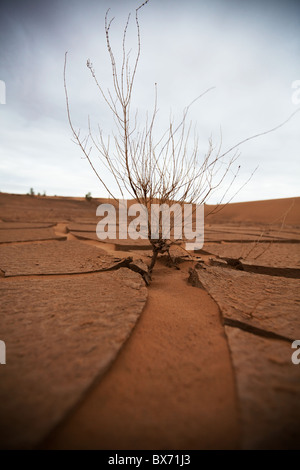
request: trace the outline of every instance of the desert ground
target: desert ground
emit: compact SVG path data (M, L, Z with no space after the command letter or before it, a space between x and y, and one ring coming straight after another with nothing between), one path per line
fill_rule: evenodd
M118 240L100 241L96 235L96 207L109 200L35 196L0 193L0 340L6 344L6 364L0 364L0 449L300 449L300 364L292 363L292 342L300 339L300 198L234 203L213 214L214 206L205 206L205 242L202 250L191 255L176 246L171 249L173 263L164 255L160 256L154 269L151 284L147 287L140 270L150 259L149 244L143 240Z

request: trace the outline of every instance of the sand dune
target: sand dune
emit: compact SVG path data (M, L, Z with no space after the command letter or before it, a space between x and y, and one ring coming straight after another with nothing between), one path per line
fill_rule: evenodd
M220 205L221 211L215 214L207 215L217 207L212 205L207 205L205 209L206 213L206 223L240 223L244 225L251 223L259 224L280 225L283 223L286 225L294 225L299 226L300 222L300 197L296 197L294 198L287 198L272 200L257 201L236 203L232 203L225 206Z

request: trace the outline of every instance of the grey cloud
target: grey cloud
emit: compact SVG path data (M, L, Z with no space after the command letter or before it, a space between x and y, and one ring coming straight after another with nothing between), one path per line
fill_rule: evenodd
M139 108L141 120L153 105L154 83L158 83L159 108L158 133L167 125L170 111L179 119L183 108L208 87L217 86L190 109L190 118L197 123L201 140L201 150L205 151L208 138L212 132L217 142L221 125L224 149L246 137L273 127L286 119L296 108L291 101L291 82L300 79L298 61L300 49L300 35L298 25L299 3L291 1L283 2L240 2L233 0L205 2L197 1L151 0L140 14L142 41L142 53L137 74L134 103ZM49 193L81 195L90 190L99 196L103 193L86 161L82 159L79 149L70 141L71 135L67 122L63 83L63 70L64 52L68 50L67 76L71 108L75 126L86 130L88 113L95 127L97 122L108 132L113 124L111 117L86 67L86 59L91 58L104 89L112 84L103 28L105 11L111 6L111 15L116 17L112 29L112 39L117 51L127 13L140 4L135 0L124 2L113 0L97 1L57 0L50 2L28 0L18 1L1 3L0 28L0 79L5 81L7 88L7 105L0 105L0 147L1 163L0 190L24 192L25 186L39 185ZM299 170L299 115L277 132L253 141L241 147L241 179L245 179L259 163L259 171L236 199L284 197L298 194L298 185L295 176ZM133 55L136 47L135 26L132 20L128 33L128 43Z

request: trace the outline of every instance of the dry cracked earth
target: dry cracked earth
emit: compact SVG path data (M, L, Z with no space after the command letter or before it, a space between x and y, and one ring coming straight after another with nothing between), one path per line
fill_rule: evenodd
M151 398L138 396L136 411L129 414L131 442L122 439L127 430L122 428L122 413L111 420L124 434L108 439L109 429L100 428L104 411L97 417L91 404L97 399L96 388L106 384L112 374L118 375L118 368L127 369L126 356L134 341L139 342L139 324L153 304L157 311L163 303L160 299L173 293L164 291L154 277L154 287L147 288L139 270L149 259L149 244L144 241L111 240L100 242L95 234L97 201L91 202L69 198L48 198L0 194L0 339L6 343L6 364L0 364L0 445L1 449L32 448L88 448L88 444L78 431L74 434L72 430L80 423L94 448L152 448L212 448L274 449L300 448L300 366L292 363L292 342L300 339L300 236L299 197L286 217L290 202L278 210L286 219L272 224L267 218L268 208L244 206L248 219L235 208L205 224L205 246L192 260L177 247L172 253L176 266L167 267L163 257L157 265L157 280L168 276L168 285L171 290L173 276L181 296L168 318L162 309L158 314L166 330L176 329L175 314L179 321L191 310L196 322L189 336L180 337L181 324L168 345L179 358L177 363L164 366L172 370L172 378L166 370L156 381L155 368L145 364L147 353L138 360L149 370L147 378L157 392L157 401L149 418L145 410L148 404L151 410ZM205 336L220 344L219 354L228 362L217 370L207 356ZM206 331L199 329L197 321L205 312L207 316ZM170 408L170 413L160 423L160 408ZM226 441L232 425L237 432L232 442ZM207 413L204 395L209 392L212 398ZM208 306L203 314L200 301L202 297ZM179 418L173 426L170 417L178 412ZM232 392L225 380L232 375ZM185 362L186 344L192 352ZM90 414L94 414L95 425L89 426ZM146 393L137 388L130 393L138 395ZM168 390L172 381L177 384L172 389L172 398ZM125 402L118 407L135 406ZM185 376L189 378L189 384L183 382Z

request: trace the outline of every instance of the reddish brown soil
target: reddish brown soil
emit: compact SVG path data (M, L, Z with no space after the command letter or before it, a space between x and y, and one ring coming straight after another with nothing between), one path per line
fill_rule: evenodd
M53 449L234 449L242 447L262 447L270 428L267 420L262 424L263 433L256 442L253 429L259 429L264 410L268 407L263 376L257 378L255 351L251 357L252 370L247 371L247 334L253 339L255 332L240 333L236 325L224 326L223 311L209 293L209 278L207 291L188 284L189 270L196 263L184 261L179 265L180 270L167 267L163 258L158 261L148 293L148 300L129 338L117 352L108 370L92 373L94 378L84 385L84 391L67 411L62 412L56 425L37 438L33 447ZM131 256L149 263L149 251L113 240L102 244L92 232L97 222L96 208L102 200L87 201L79 198L35 197L0 193L0 253L0 280L3 291L13 289L13 285L23 279L54 279L72 273L80 279L92 279L109 255L119 258ZM225 257L240 257L248 253L245 263L262 265L257 272L263 279L264 284L256 276L254 267L250 278L251 300L247 298L248 280L245 276L243 301L234 293L238 288L231 290L225 275L220 284L222 305L225 312L230 307L249 320L247 301L255 304L255 286L266 286L264 291L268 297L268 279L278 276L284 279L284 287L290 294L284 298L293 314L297 300L289 289L289 273L285 268L293 268L293 289L299 277L300 225L300 198L230 204L217 214L205 218L207 234L203 251L200 255L204 267ZM56 291L53 289L53 302L41 302L38 312L40 318L49 316L56 301ZM266 352L262 370L267 371L275 382L274 391L280 382ZM265 343L275 348L274 339L268 338L263 344L259 335L252 340L262 351ZM290 374L291 364L289 356L285 361L284 376L293 381L295 376ZM98 305L99 297L96 290L89 298L89 311ZM76 360L68 366L69 381L77 375ZM206 280L210 271L221 275L226 261L215 269L213 265L205 272ZM234 270L234 276L229 276L230 282L239 282L239 272ZM277 394L272 393L272 406L277 407ZM290 389L298 395L297 380ZM75 292L80 306L81 294L79 289ZM35 370L36 363L25 365L30 370ZM283 314L279 303L276 307L277 315ZM283 347L290 352L290 345L286 340ZM207 215L214 207L207 205L205 210ZM281 437L277 432L277 442L280 449ZM250 390L254 382L261 387ZM44 245L47 249L36 259ZM47 300L51 282L47 282ZM81 309L84 317L86 307L82 304ZM56 244L61 244L59 250L53 250ZM83 259L79 265L76 253ZM13 409L14 399L13 393L10 398ZM38 361L40 357L36 353L33 360ZM54 258L59 251L57 266ZM69 256L63 268L64 256ZM216 276L214 290L219 283ZM27 333L22 330L20 337ZM252 409L261 411L255 414Z

